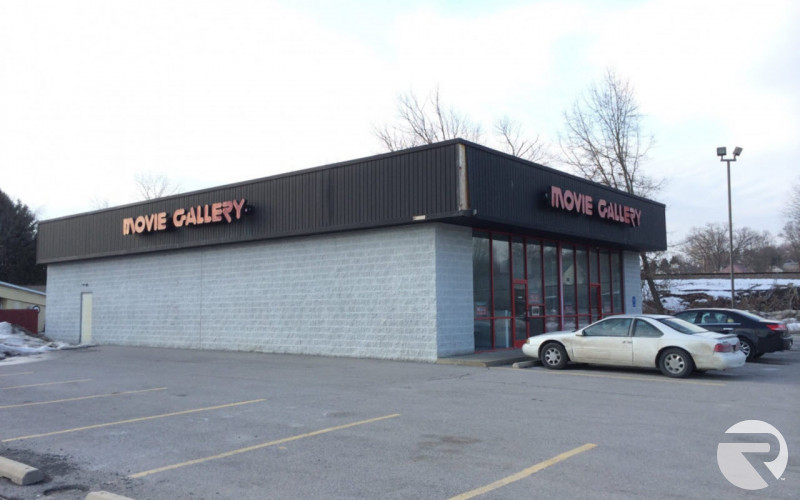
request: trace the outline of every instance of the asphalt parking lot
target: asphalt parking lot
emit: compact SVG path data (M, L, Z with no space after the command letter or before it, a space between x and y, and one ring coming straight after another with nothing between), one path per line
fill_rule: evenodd
M731 372L710 372L680 380L666 378L656 371L574 366L556 373L537 366L525 369L471 367L358 359L104 346L49 354L46 359L21 364L0 362L0 455L38 468L47 475L44 482L22 487L0 478L0 499L85 498L89 491L103 490L137 499L388 498L392 499L515 498L796 498L800 487L800 350L772 354ZM717 447L721 442L770 443L770 451L750 455L750 462L769 485L753 493L728 483L717 464ZM785 471L776 479L763 464L778 456L778 439L767 435L725 435L726 429L743 420L763 420L778 429L787 443L789 458Z

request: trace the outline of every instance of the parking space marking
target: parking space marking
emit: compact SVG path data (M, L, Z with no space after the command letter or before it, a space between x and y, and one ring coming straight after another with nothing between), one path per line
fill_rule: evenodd
M611 375L591 373L574 373L559 371L541 371L540 373L545 373L555 375L564 375L579 376L603 378L611 378L629 380L652 381L656 382L675 383L714 386L722 387L726 385L726 383L718 382L706 382L690 380L681 380L668 378L664 377L660 378L656 377L642 377L619 375Z
M27 375L35 373L33 372L20 372L16 373L12 373L4 374L0 374L0 377L14 376L21 375Z
M77 380L72 380L55 382L32 384L24 385L8 387L0 387L0 390L6 390L27 388L44 386L64 384L75 383L79 383L91 381L93 379L81 379Z
M264 399L253 400L226 404L209 407L187 410L157 415L136 418L119 421L93 425L51 432L11 438L0 440L3 443L45 437L68 433L94 429L112 426L139 422L182 415L233 407L266 401Z
M596 447L596 444L588 443L547 460L536 464L517 473L504 478L482 487L466 492L451 498L450 500L467 500L500 488L507 485L525 478L537 472L555 464Z
M96 395L68 398L63 399L37 402L33 402L1 406L0 409L7 409L24 407L59 403L77 401L99 398L141 393L165 390L168 388L166 387L162 387L160 388L156 388L139 390L127 391L112 393Z
M139 478L154 474L188 466L225 458L239 454L302 439L367 424L398 417L401 414L391 414L383 416L319 430L303 434L293 436L230 451L207 457L197 459L136 473L127 477L131 478Z

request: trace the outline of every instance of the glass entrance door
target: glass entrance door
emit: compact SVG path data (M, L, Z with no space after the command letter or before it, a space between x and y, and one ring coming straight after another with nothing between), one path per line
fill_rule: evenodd
M528 298L528 288L527 281L518 280L514 280L513 287L513 302L514 340L513 344L515 348L521 348L528 336L528 306L527 302Z

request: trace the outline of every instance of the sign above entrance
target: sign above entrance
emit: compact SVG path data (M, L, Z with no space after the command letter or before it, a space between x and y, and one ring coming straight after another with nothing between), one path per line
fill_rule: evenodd
M608 220L636 227L641 225L642 211L630 206L608 201L601 198L595 199L591 196L551 185L547 197L549 206L553 208Z
M235 220L240 220L243 215L249 212L245 198L238 200L231 200L203 205L194 206L187 209L181 208L175 210L169 218L167 212L162 212L125 218L123 220L123 235L127 235L163 231L172 227L177 228L223 222L231 223Z

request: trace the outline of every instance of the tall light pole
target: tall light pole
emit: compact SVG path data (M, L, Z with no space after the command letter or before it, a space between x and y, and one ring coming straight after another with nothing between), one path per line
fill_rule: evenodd
M729 232L729 236L730 248L729 247L730 265L731 295L731 308L735 308L734 262L733 259L733 234L732 217L731 188L730 163L735 161L742 151L742 147L737 147L734 149L732 158L725 158L727 152L726 147L717 147L717 154L720 158L720 161L727 162L727 176L728 198Z

